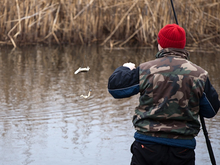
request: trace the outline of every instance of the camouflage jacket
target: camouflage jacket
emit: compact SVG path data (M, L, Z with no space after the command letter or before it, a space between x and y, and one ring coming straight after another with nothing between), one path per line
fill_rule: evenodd
M214 117L218 111L220 106L220 103L218 99L218 94L209 81L208 74L205 70L194 64L188 60L189 56L188 52L182 49L164 49L158 53L155 60L140 64L136 69L130 70L129 68L121 66L117 68L109 78L108 85L108 91L113 97L119 99L129 97L140 93L139 102L139 106L136 107L133 122L135 128L141 137L141 138L150 137L163 137L171 139L191 139L198 134L200 127L198 119L198 114L208 118Z
M140 83L140 91L139 106L136 108L133 123L136 129L140 132L150 136L170 138L192 138L197 135L200 129L200 125L198 120L199 108L199 101L203 94L208 72L187 60L189 56L188 52L181 49L164 49L156 55L157 59L152 61L141 64L139 69Z

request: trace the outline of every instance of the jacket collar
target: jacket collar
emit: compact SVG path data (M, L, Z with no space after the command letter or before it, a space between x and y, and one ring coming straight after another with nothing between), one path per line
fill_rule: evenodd
M166 57L169 56L173 56L187 59L188 61L190 56L189 52L184 49L170 48L166 48L164 49L163 49L156 54L156 58Z

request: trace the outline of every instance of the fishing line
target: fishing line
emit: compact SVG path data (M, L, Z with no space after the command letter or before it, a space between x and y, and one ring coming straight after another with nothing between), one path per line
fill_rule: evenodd
M216 165L216 163L214 155L212 148L211 143L209 139L208 134L205 123L204 117L201 115L200 114L200 119L202 127L206 142L209 153L210 158L212 165ZM178 26L178 22L176 14L174 7L173 2L174 1L170 0L174 15L176 23Z
M80 66L79 70L80 69L79 71L83 72L81 71L87 71L88 72L90 69L87 64L87 55L88 51L86 51L84 57L82 64L82 69ZM89 80L87 84L88 85L89 91L87 95L86 96L82 95L80 97L86 98L90 97L91 93L91 91L92 91L90 87ZM87 74L88 74L87 72L85 76L85 81L88 80L88 76ZM85 63L85 67L84 65Z
M84 61L85 59L85 67L89 68L89 66L87 64L87 60L88 50L86 50L85 56ZM89 84L88 82L89 91L91 91L91 89ZM86 75L86 79L88 79L88 75ZM90 50L89 52L91 53ZM83 64L84 64L84 63L83 62Z

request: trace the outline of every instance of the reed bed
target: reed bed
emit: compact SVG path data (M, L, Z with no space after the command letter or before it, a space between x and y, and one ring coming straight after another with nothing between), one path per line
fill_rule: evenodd
M169 23L176 23L172 11L171 5L169 0L93 0L0 0L1 4L0 9L0 44L10 44L16 47L20 45L41 43L52 44L88 44L97 43L111 47L122 47L126 45L131 45L138 44L147 46L155 45L158 31L164 26ZM186 29L188 45L197 45L205 42L210 44L215 48L220 48L220 2L217 0L174 0L175 8L179 24Z

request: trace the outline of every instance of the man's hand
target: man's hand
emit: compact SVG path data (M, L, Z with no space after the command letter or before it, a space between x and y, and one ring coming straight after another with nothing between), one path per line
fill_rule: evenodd
M127 67L131 70L135 69L135 64L130 62L128 63L124 63L123 66L126 67Z

